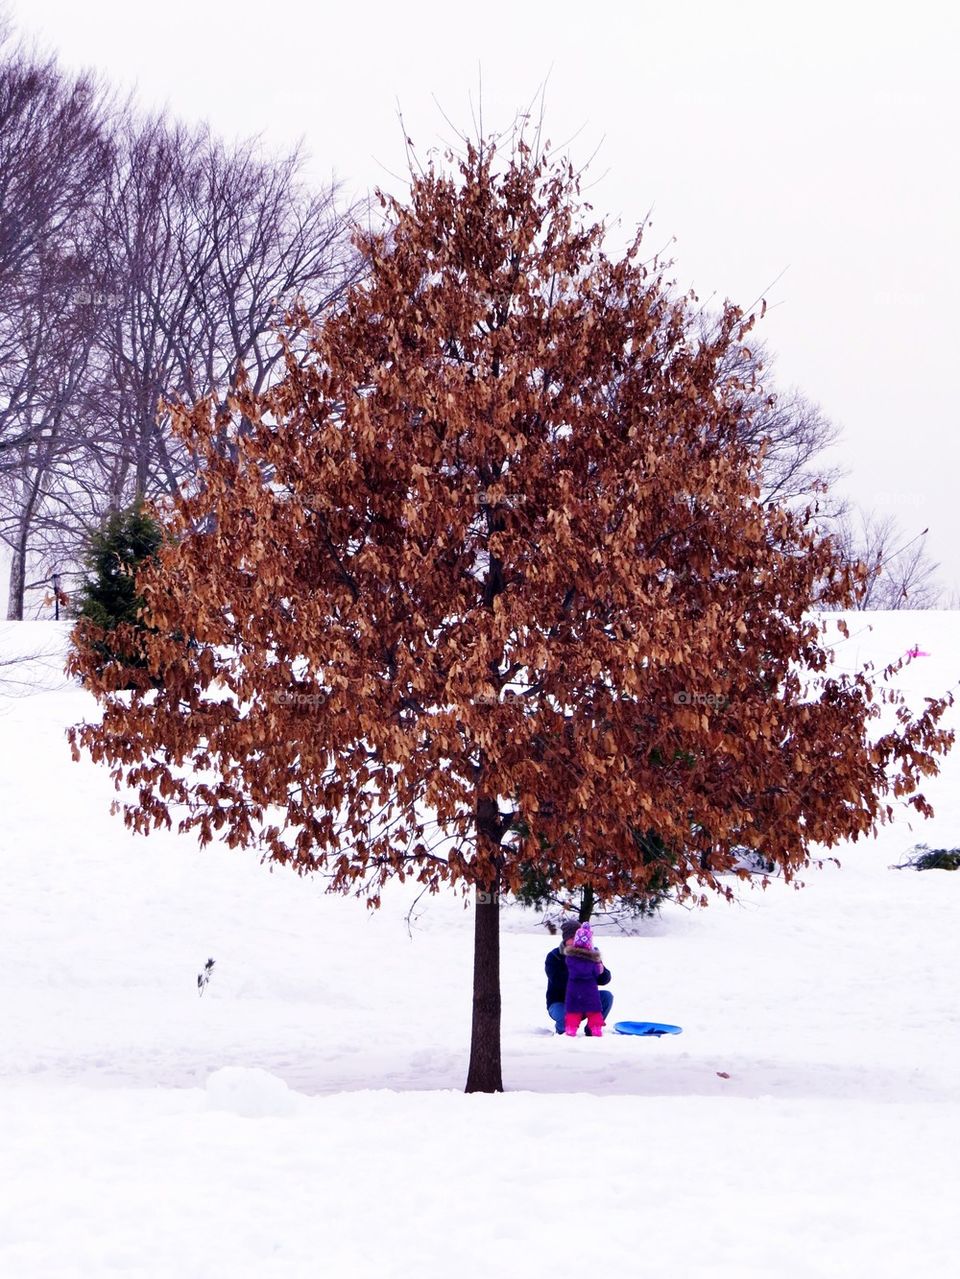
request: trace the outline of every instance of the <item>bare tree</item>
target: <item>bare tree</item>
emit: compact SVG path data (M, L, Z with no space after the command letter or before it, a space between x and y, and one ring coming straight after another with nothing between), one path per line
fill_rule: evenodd
M12 551L8 617L22 618L31 531L44 503L50 470L56 460L83 447L82 423L75 402L89 362L95 331L82 307L83 289L96 254L90 239L89 206L102 182L109 145L106 134L106 94L90 77L69 78L51 60L41 61L8 42L0 51L0 537Z
M844 560L848 563L860 562L865 568L864 582L855 606L863 610L893 610L936 608L942 594L934 576L939 566L931 560L925 549L926 529L914 535L904 534L893 516L847 512L834 522L830 532Z
M171 442L160 410L165 399L185 396L180 347L193 324L194 282L184 270L185 246L192 236L184 195L199 149L199 140L184 127L156 120L126 122L119 133L107 193L101 210L107 311L100 342L102 365L100 418L109 425L97 450L104 477L105 510L115 510L133 498L174 488L190 461Z
M35 389L35 363L23 349L24 342L31 343L31 335L24 332L23 308L35 311L53 273L55 287L64 264L75 256L75 228L101 176L107 148L104 132L105 93L89 76L66 77L52 60L38 61L0 37L0 471L20 466L14 451L38 429L30 408Z
M194 340L179 347L194 358L183 367L183 379L190 400L219 389L221 401L236 387L237 366L242 365L255 392L265 388L282 358L282 348L274 337L292 303L299 302L315 317L333 305L359 273L359 257L350 246L348 228L353 212L338 209L339 190L335 183L315 193L306 187L301 176L303 160L298 150L277 159L261 157L252 141L230 150L208 136L199 158L199 172L189 188L196 242L183 265L184 275L193 279L198 306L193 310Z
M751 342L727 352L722 371L723 378L748 389L742 394L743 413L739 437L754 449L766 441L762 472L762 501L798 506L818 494L822 517L839 516L846 506L832 491L844 472L839 466L828 464L824 456L840 437L840 428L826 416L822 409L794 386L780 391L775 385L773 356L762 342Z
M252 141L228 148L209 133L158 117L139 119L129 104L111 114L105 93L87 79L69 80L52 61L37 62L15 47L0 54L0 537L13 555L7 616L24 617L25 593L72 572L88 533L109 513L140 496L172 492L193 473L194 461L170 430L167 406L212 395L224 406L243 365L258 391L266 388L284 354L276 333L294 304L316 315L337 300L356 275L358 258L349 239L350 211L339 210L337 186L311 191L302 178L302 155L265 156Z
M838 427L796 387L783 392L772 387L773 358L761 343L751 343L728 351L723 373L748 388L743 398L742 440L756 447L765 442L762 470L761 500L795 507L810 507L815 525L824 533L830 533L847 564L861 563L866 574L856 607L865 610L921 609L936 607L942 595L934 576L938 567L926 553L926 529L914 536L903 533L894 517L862 512L835 490L845 471L826 462L825 456L841 435Z
M301 181L302 158L296 153L278 160L258 158L253 142L230 150L208 134L155 119L125 130L104 215L109 277L115 281L114 307L103 337L116 438L104 455L112 509L137 496L173 491L194 464L170 432L166 404L214 395L223 403L234 387L238 367L244 365L258 390L265 387L282 356L275 334L288 308L297 301L318 312L337 299L354 277L356 257L349 242L347 218L338 210L335 185L314 194Z

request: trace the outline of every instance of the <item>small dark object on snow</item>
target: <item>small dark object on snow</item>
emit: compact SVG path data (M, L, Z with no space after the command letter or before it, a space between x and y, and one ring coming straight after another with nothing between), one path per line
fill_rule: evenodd
M960 849L936 849L932 850L925 844L917 844L910 851L913 855L906 858L894 867L898 869L911 868L918 870L940 869L945 870L960 870Z
M213 958L208 958L203 970L198 975L197 980L199 995L202 996L204 990L210 979L215 962Z

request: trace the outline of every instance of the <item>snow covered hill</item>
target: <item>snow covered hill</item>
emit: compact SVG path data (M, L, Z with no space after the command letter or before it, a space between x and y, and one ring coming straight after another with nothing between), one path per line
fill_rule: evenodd
M960 874L889 869L913 843L960 847L960 745L923 789L937 812L928 823L907 810L876 839L836 850L841 864L808 873L802 892L778 883L696 912L669 906L635 936L600 935L618 1017L676 1021L685 1033L660 1040L557 1038L545 1018L543 960L552 942L532 912L507 911L503 948L504 1096L463 1096L470 1023L472 916L453 895L421 901L407 920L416 892L394 887L377 913L242 853L163 833L135 839L108 810L114 793L105 771L70 759L64 728L97 712L91 698L61 676L64 626L0 623L0 658L33 653L29 664L0 667L0 1275L7 1279L119 1276L225 1279L338 1275L350 1279L420 1276L667 1276L683 1279L951 1276L959 1250L960 1026L956 972ZM899 680L915 705L960 681L960 614L854 614L838 666L883 665L916 644L929 655L912 661ZM201 998L196 978L209 957L216 962Z

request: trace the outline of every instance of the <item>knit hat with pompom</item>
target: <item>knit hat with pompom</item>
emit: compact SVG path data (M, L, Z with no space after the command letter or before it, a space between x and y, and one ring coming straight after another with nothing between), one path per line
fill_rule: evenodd
M588 950L593 949L593 937L591 925L585 922L580 925L573 939L572 945L576 948Z

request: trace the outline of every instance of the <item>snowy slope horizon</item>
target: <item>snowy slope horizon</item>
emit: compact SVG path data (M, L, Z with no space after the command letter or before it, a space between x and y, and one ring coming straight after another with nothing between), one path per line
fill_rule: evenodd
M960 747L922 788L936 812L929 822L899 803L896 822L802 875L806 888L737 886L737 901L691 911L669 904L634 935L601 935L615 999L613 1016L680 1023L684 1034L661 1040L557 1038L545 1018L543 959L553 943L534 912L506 910L502 942L504 1096L463 1096L470 1028L472 915L452 893L421 901L407 926L416 890L392 886L377 913L245 853L164 832L134 838L108 810L115 793L104 769L71 761L63 730L97 711L92 698L61 675L66 625L0 622L0 657L41 653L29 666L0 668L0 1274L14 1276L126 1276L405 1275L621 1275L642 1272L696 1277L948 1275L955 1265L960 1042L956 989L956 928L960 874L889 869L913 844L960 847ZM956 685L960 676L960 613L847 614L851 631L835 670L873 661L878 670L916 644L930 656L912 660L898 680L914 707ZM564 1221L583 1218L585 1179L593 1189L594 1228L565 1243ZM202 998L196 977L208 957L217 962Z

